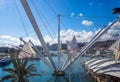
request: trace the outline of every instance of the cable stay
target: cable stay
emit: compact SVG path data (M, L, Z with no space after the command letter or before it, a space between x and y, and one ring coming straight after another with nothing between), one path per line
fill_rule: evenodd
M21 0L21 2L28 17L37 35L39 40L40 40L40 41L42 45L44 50L45 50L48 57L50 61L50 62L52 65L55 71L56 71L56 68L54 63L51 57L48 49L42 35L37 24L35 19L30 9L30 7L29 7L27 2L25 1L27 0Z
M76 57L72 63L74 63L79 57L83 55L85 51L86 51L95 43L98 38L99 38L110 28L118 21L119 21L120 17L118 17L113 23L104 29L103 28L102 32L100 32L96 35L95 36L85 47L83 47ZM70 61L62 70L64 71L65 70L70 66Z
M94 38L99 34L102 32L105 27L104 26L92 39L88 42L90 43L88 43L80 50L83 51L82 49L86 48L93 40L93 39ZM67 58L64 62L63 66L62 67L63 70L64 68L69 62L69 58Z
M20 18L20 20L24 29L26 35L28 38L28 33L25 26L24 22L22 18L22 15L21 15L16 2L17 1L13 0L14 3L17 11Z
M41 10L38 5L40 5L36 3L35 5L32 0L31 1L33 5L35 9L36 8L37 13L38 11L39 17L40 15L42 19L43 16L43 18L47 24L47 26L48 24L50 28L52 26L50 24L44 15L41 11ZM54 29L51 30L55 33L56 33L54 30ZM37 9L38 9L38 10L37 11ZM55 18L56 18L56 17L55 16Z
M40 57L40 58L47 66L53 70L54 70L54 69L50 63L44 56L42 53L41 55L41 53L37 48L32 42L32 41L29 40L29 41L33 47L33 48L37 53Z
M63 17L68 17L77 19L84 18L108 18L106 19L111 18L116 18L113 16L84 16L86 15L81 16L77 15L73 16L67 15L62 14Z
M45 2L55 15L57 16L57 13L53 8L48 2L47 0L44 0Z
M39 17L43 23L43 24L47 31L47 30L53 41L54 41L55 44L55 40L53 39L53 37L50 31L48 30L48 25L50 26L49 22L46 20L45 16L41 13L41 15L40 14L39 12L40 12L40 8L38 7L38 5L34 5L33 1L31 0L32 4L38 15L39 15ZM55 33L54 30L51 31ZM38 11L37 9L39 9ZM47 22L47 25L46 25ZM41 16L42 15L42 16Z
M56 17L58 14L53 7L49 4L47 0L44 0L45 2L51 10L55 15ZM62 23L64 27L67 28L69 27L61 20L61 25ZM62 16L62 15L61 14L61 16Z
M33 47L32 47L36 52L37 54L40 58L47 66L53 70L53 67L52 66L44 56L42 53L41 55L41 53L37 48L32 42L32 41L29 40L29 41ZM24 41L21 37L20 40L25 44L28 42ZM24 52L26 52L25 50ZM20 48L20 50L21 50L21 49ZM23 50L22 49L22 51L23 51ZM28 52L28 54L29 54L29 53Z
M59 76L60 75L64 75L65 73L64 71L74 63L80 56L84 55L84 54L89 48L93 46L96 41L109 29L118 21L120 20L120 17L119 17L112 22L112 24L106 27L102 27L102 29L96 34L95 35L83 48L82 46L82 48L79 52L77 49L71 48L73 49L72 51L76 50L75 51L75 55L72 59L71 61L71 56L67 56L63 63L62 62L62 67L60 64L61 60L60 62L60 15L58 15L58 44L57 49L58 53L57 51L58 59L58 67L55 66L55 62L53 62L53 60L48 49L48 47L47 47L42 35L40 31L37 23L28 4L26 0L21 0L21 2L28 17L34 29L34 31L35 31L38 38L41 43L42 46L45 51L45 55L46 53L48 58L47 60L43 54L41 54L41 53L34 44L30 41L29 40L30 44L34 47L33 48L37 53L43 62L51 69L52 69L53 73L53 75ZM41 10L39 8L39 7L33 3L33 1L31 0L32 4L36 11L39 16L39 17L43 23L44 27L46 28L50 35L51 35L51 34L47 27L46 23L48 23L49 25L49 23L44 16L45 15L41 16L40 13L39 11ZM48 0L45 0L46 3L53 12L56 16L57 14L51 6L47 1ZM73 46L77 48L77 42L76 40L76 45ZM71 55L71 52L70 54L68 50L68 53L66 53ZM70 47L72 46L74 45L70 45ZM83 16L86 17L88 16ZM39 10L38 12L38 9L39 9ZM90 17L89 15L88 17ZM108 18L110 18L109 16ZM62 24L62 21L61 22ZM72 44L72 41L71 42Z

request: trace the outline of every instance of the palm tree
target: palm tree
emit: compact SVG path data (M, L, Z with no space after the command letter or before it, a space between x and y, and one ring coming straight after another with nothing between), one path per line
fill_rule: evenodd
M9 75L4 76L2 79L2 81L10 79L11 81L12 82L29 82L29 78L33 76L39 76L42 74L35 74L35 73L37 70L35 66L33 65L35 64L27 65L28 63L28 59L11 59L13 66L13 68L7 68L2 70L10 73L9 74Z

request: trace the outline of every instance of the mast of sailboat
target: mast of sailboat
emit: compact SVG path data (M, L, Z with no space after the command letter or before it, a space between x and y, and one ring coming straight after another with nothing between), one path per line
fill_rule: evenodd
M56 70L56 68L54 63L51 57L48 49L42 35L39 29L35 19L33 15L27 2L25 1L27 0L21 0L21 2L28 17L34 29L34 31L35 31L38 38L41 43L41 44L43 47L43 48L48 56L49 59L52 66L55 72Z
M58 54L58 72L60 69L60 16L62 15L58 15L58 50L57 48Z

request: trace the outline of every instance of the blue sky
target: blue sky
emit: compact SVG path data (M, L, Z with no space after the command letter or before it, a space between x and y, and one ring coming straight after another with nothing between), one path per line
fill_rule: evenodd
M120 7L120 0L27 0L28 3L39 26L40 29L44 37L47 42L53 42L53 39L54 39L55 42L57 42L57 15L60 14L61 14L61 37L64 43L67 40L71 40L71 39L75 34L79 42L85 41L90 39L101 27L105 25L106 26L115 19L118 15L112 14L112 9L115 7ZM20 2L20 0L0 0L0 42L3 43L7 43L12 42L10 43L17 41L16 43L20 42L18 41L19 37L27 36L26 35L25 30L26 28L28 35L28 36L23 38L30 38L35 42L37 43L38 41L33 29ZM16 6L17 4L18 9L23 21L24 25L23 25L20 17L17 10ZM44 23L41 21L40 16L41 16L44 21ZM51 36L53 37L52 39ZM44 24L45 22L45 26ZM25 25L25 29L24 28Z

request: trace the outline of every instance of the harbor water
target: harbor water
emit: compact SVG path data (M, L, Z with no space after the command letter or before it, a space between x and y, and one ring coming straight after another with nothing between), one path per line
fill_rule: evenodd
M71 79L71 82L95 82L92 76L88 75L87 73L82 66L82 65L81 63L86 60L88 59L86 57L82 57L78 59L72 66L72 71L71 75L70 72L69 68L65 71L65 75L63 76L53 76L52 74L52 70L45 65L41 60L31 60L30 59L29 64L35 64L35 65L37 68L37 73L41 73L43 75L41 76L35 76L31 78L29 78L30 80L30 82L70 82ZM12 68L12 64L2 67L0 67L0 78L1 78L7 74L9 73L6 72L2 70L5 68ZM55 56L53 57L54 61L55 63L56 61L56 67L57 65L57 57ZM61 58L61 61L65 60L63 59L65 58ZM4 81L7 82L9 82L9 80Z

